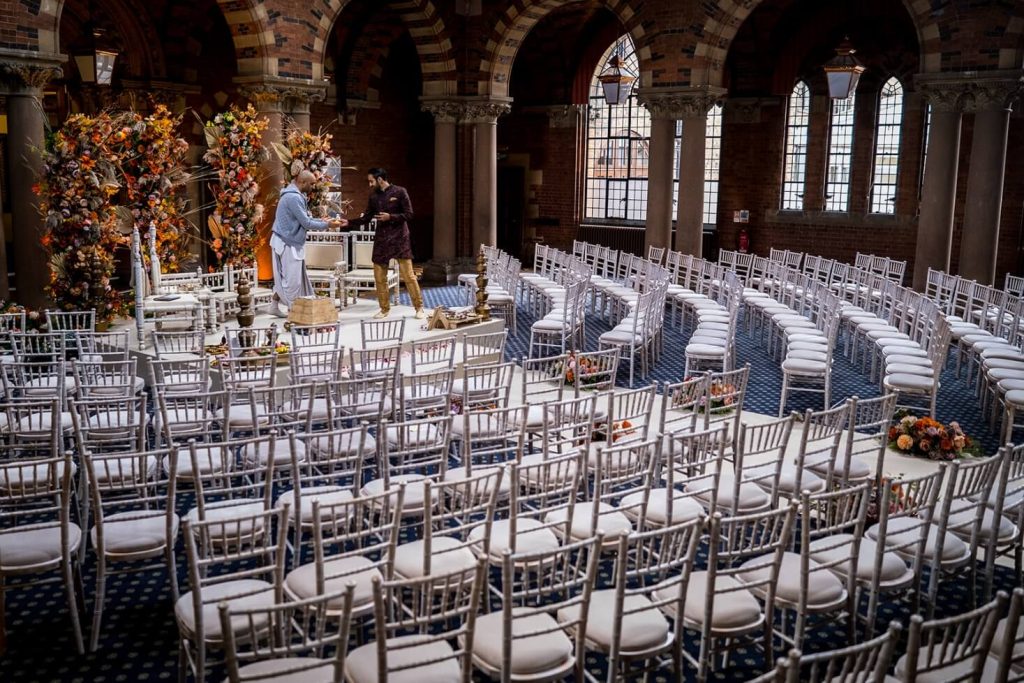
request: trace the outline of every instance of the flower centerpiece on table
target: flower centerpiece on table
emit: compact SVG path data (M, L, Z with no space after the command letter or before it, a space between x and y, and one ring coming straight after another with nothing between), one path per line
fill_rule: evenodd
M114 253L116 248L126 243L126 238L118 232L113 199L121 190L119 144L116 138L121 129L117 120L105 111L95 116L76 114L69 117L62 127L48 138L44 152L42 174L34 189L40 200L40 209L44 216L45 230L41 241L50 261L50 280L45 292L61 310L95 310L98 324L104 325L125 310L122 296L110 285L115 266Z
M911 456L943 461L953 460L960 457L979 455L980 449L955 421L945 425L929 417L917 417L904 408L896 412L893 423L888 432L889 447Z
M238 267L249 266L255 262L257 248L260 243L265 208L259 201L259 169L267 154L261 138L268 125L267 118L258 116L251 104L245 111L234 107L204 124L204 129L208 150L203 159L212 167L217 179L213 186L215 209L209 223L212 240L211 245L219 262Z
M181 270L181 264L188 252L192 235L185 217L186 200L184 190L189 177L186 167L189 145L185 139L176 135L183 119L181 115L174 116L164 105L157 105L152 113L145 117L135 112L124 114L120 129L115 134L115 140L123 149L121 167L124 179L126 204L133 223L146 231L143 235L144 244L148 238L149 225L156 225L156 247L162 270L166 272L177 272ZM148 266L149 252L143 248L143 257Z

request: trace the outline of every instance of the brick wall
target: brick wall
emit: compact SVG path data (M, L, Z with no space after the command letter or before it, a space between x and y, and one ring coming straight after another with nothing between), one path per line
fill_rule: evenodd
M411 225L414 253L418 261L430 258L432 250L433 204L433 122L430 116L420 111L415 87L409 87L419 81L418 64L412 44L407 37L391 46L384 67L380 90L380 108L356 110L354 124L339 123L337 110L334 105L315 104L311 113L311 128L325 130L333 135L333 145L344 166L354 166L358 169L343 171L343 195L354 201L348 215L357 216L365 209L367 196L366 169L380 165L388 170L391 181L408 189L413 206L415 218Z

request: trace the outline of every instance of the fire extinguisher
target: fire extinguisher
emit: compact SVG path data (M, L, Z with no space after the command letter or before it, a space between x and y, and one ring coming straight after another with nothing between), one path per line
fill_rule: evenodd
M741 227L738 236L738 251L741 253L748 253L749 249L749 235L746 227Z

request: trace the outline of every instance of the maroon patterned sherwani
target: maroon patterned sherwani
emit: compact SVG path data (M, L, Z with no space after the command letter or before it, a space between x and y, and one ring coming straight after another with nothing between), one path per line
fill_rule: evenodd
M382 191L372 191L365 211L360 218L349 220L350 227L357 228L368 225L370 220L378 213L387 213L391 216L388 222L378 221L372 256L373 263L387 265L391 259L413 259L408 222L413 218L413 211L408 193L405 188L392 184Z

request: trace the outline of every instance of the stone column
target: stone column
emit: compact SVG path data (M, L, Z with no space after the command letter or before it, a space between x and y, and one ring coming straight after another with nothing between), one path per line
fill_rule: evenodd
M23 305L35 308L43 307L46 302L45 287L49 281L48 260L40 242L43 232L44 221L39 212L39 201L31 188L43 171L41 153L45 144L45 113L42 107L42 88L51 79L60 75L60 70L55 64L14 61L0 62L0 75L5 83L7 97L9 182L17 284L16 300ZM7 291L5 242L0 238L0 271L3 282L0 288Z
M433 260L442 264L455 259L457 242L456 227L457 222L456 205L456 124L464 108L460 102L447 100L424 100L421 107L434 117L434 165Z
M311 123L311 103L324 101L327 88L311 87L309 88L292 88L285 91L283 101L283 109L289 128L302 131L310 131Z
M986 75L973 81L972 97L968 101L967 108L975 112L969 172L967 186L959 269L960 275L990 285L994 283L998 248L1011 101L1022 87L1022 72L1011 75Z
M257 249L258 276L262 281L273 277L271 255L269 245L269 236L274 218L283 175L281 163L271 148L272 144L283 140L284 130L283 89L274 85L261 83L255 83L241 87L239 92L250 101L259 114L268 120L268 125L263 135L263 143L267 153L267 159L262 163L260 183L260 200L264 208L264 222L260 232L265 233L265 238Z
M477 100L469 99L465 100L464 122L473 126L474 149L473 160L472 236L471 252L476 253L482 244L497 245L497 118L511 110L511 98L486 98Z
M919 74L914 81L932 108L931 120L923 182L914 266L913 287L921 292L926 289L928 269L948 271L953 230L960 144L963 96L967 91L967 83L957 78Z
M682 132L679 165L679 192L677 208L675 248L681 252L700 257L702 253L703 231L704 188L706 169L706 140L707 114L719 99L725 96L725 89L708 87L696 89L691 93L681 93L679 100L682 117Z

